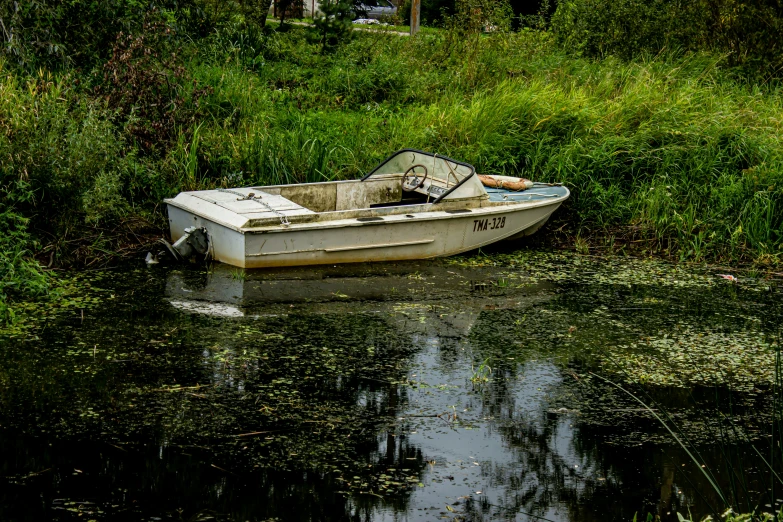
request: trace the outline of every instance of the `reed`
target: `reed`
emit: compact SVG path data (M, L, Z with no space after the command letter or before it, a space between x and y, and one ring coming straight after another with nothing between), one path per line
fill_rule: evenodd
M574 58L557 50L541 34L514 34L482 39L474 57L461 57L444 49L446 36L411 40L380 35L362 35L336 56L318 57L300 34L274 35L267 44L273 57L260 71L225 74L225 66L202 61L194 66L200 78L222 77L212 103L225 105L224 92L232 96L231 115L243 110L235 128L213 124L209 149L204 149L212 182L227 171L242 172L245 180L290 182L354 177L395 149L405 147L429 149L474 163L483 172L517 174L547 181L564 181L575 193L565 210L572 235L586 237L606 236L611 231L645 242L648 251L687 260L780 262L782 173L780 91L745 85L724 76L719 57L695 54L682 57L659 56L630 63L609 59L598 62Z
M719 460L708 461L700 452L700 445L690 440L664 405L652 396L653 390L643 384L631 387L621 385L595 373L590 375L621 391L640 405L668 432L670 437L685 453L705 479L704 487L708 486L719 500L720 505L707 505L713 514L701 520L715 520L740 521L749 520L776 521L783 520L783 510L778 499L783 482L781 442L783 411L781 396L783 380L783 370L780 347L777 343L778 336L774 336L769 349L774 350L775 364L774 381L771 388L767 414L771 422L762 430L763 435L752 440L744 428L735 424L732 393L715 382L714 386L714 406L705 410L704 420L708 426L709 440L718 447ZM749 447L752 453L737 447L738 442ZM763 478L752 486L756 472ZM633 382L631 376L621 370L627 382ZM691 518L678 515L681 521L690 522ZM717 473L723 475L722 486L717 479ZM709 492L696 490L706 499ZM709 382L709 376L702 375L703 382ZM691 392L690 399L696 404L696 399Z

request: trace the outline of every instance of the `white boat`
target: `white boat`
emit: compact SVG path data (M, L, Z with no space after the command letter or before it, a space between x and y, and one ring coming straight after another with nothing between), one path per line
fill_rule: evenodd
M471 165L438 155L406 148L394 154L360 180L252 187L183 192L166 201L172 239L185 258L194 251L207 252L215 260L238 267L253 268L417 259L454 255L506 239L514 239L534 233L569 196L568 188L558 185L534 183L527 190L516 191L503 188L502 177L495 177L495 187L485 187Z

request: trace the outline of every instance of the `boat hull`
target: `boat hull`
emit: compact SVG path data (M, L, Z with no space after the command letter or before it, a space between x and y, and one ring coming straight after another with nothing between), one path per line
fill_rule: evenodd
M209 238L212 257L218 261L243 268L258 268L422 259L452 255L471 250L502 240L527 235L538 229L561 204L562 200L529 205L509 205L352 219L300 224L259 229L238 230L172 205L168 207L172 238L175 241L184 234L185 229L193 226L206 228Z

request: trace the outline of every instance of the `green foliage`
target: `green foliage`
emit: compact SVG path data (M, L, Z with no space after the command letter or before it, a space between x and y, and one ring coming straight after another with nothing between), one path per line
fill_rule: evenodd
M510 2L502 0L421 0L421 23L428 26L445 27L453 27L457 24L464 24L463 29L471 33L476 31L475 23L479 22L478 29L480 30L497 28L499 24L504 27L510 24L514 15ZM411 10L411 0L405 0L398 3L398 18L403 25L409 23ZM516 7L524 7L520 5Z
M690 3L672 0L564 0L559 3L552 20L552 28L564 49L589 56L617 55L625 59L631 59L645 53L650 54L674 50L709 51L725 54L730 65L738 66L744 75L779 78L783 61L783 4L775 0L698 0Z
M421 0L421 23L425 25L440 26L445 18L450 16L454 13L455 5L455 0ZM411 11L411 0L404 0L398 4L398 12L400 17L405 24L409 23Z
M284 29L285 20L292 18L300 18L303 16L304 6L304 0L277 0L274 2L275 10L280 21L280 29Z
M199 101L209 89L199 89L197 83L192 81L169 41L172 35L171 29L160 23L145 23L138 34L119 34L112 50L112 57L105 63L103 82L96 91L126 126L126 130L145 152L156 152L167 147L180 129L194 122Z
M352 21L354 17L354 5L352 1L348 0L323 0L320 5L320 14L314 18L314 23L322 53L333 50L350 40L353 28Z
M160 9L176 8L183 11L191 6L187 0L164 0L149 2L138 0L72 0L68 1L50 0L21 0L0 2L0 31L4 45L2 50L11 63L15 63L29 71L42 67L61 68L67 66L88 67L105 57L119 31L132 31L140 28L145 15Z
M485 31L490 32L509 31L513 12L509 3L503 0L456 0L453 14L444 18L444 26L452 32L456 32L459 36L475 35Z
M39 296L46 293L49 288L49 279L41 270L37 262L31 258L31 250L36 246L27 230L27 220L12 210L6 201L0 203L0 229L3 233L0 237L0 325L15 320L14 312L9 302L11 298L22 296Z
M274 0L239 0L246 20L254 22L257 27L265 27L268 15ZM212 0L218 3L218 0Z
M684 47L701 48L707 43L697 40L704 36L698 28L705 27L707 14L699 9L692 8L696 3L683 3L670 0L620 0L616 1L592 0L566 0L559 3L551 23L559 41L566 50L592 56L616 55L628 60L643 52L654 54L665 48L676 49Z
M66 76L58 78L44 74L23 82L15 81L10 74L0 88L0 154L7 159L0 167L0 182L9 188L4 198L32 222L35 227L54 232L70 228L76 214L98 221L110 215L117 216L123 212L124 205L117 205L116 179L121 176L131 158L123 154L123 142L102 106L80 96L71 88L72 77ZM84 208L84 198L100 203L94 208ZM0 63L0 74L6 73Z
M450 16L444 15L443 24L447 30L444 48L448 49L450 58L459 57L456 63L466 66L465 71L467 78L472 79L478 74L477 69L481 64L479 53L486 43L482 41L484 33L490 33L495 44L508 44L508 40L503 37L508 34L511 26L512 10L510 4L504 0L456 0L454 14Z
M488 382L492 373L492 369L489 365L489 359L485 359L478 367L479 368L471 367L472 374L469 380L474 384L483 384Z
M32 251L55 265L92 262L95 256L123 249L121 235L164 222L159 201L187 189L356 178L397 148L412 147L431 150L476 164L480 172L518 174L538 180L566 182L574 195L558 215L585 251L592 237L609 235L679 259L780 263L783 258L783 196L782 95L770 87L751 87L735 81L720 67L723 58L706 54L662 55L629 63L611 57L599 63L558 50L549 34L537 30L509 31L509 9L504 3L460 0L447 28L415 39L361 31L342 43L345 3L332 5L335 14L318 22L319 40L312 40L312 29L263 30L244 20L228 21L202 39L189 42L167 25L150 23L146 32L120 36L104 66L88 71L24 73L4 61L0 66L0 209L13 231L4 250L4 293L30 296L42 287L32 275L28 286L16 274L36 272Z

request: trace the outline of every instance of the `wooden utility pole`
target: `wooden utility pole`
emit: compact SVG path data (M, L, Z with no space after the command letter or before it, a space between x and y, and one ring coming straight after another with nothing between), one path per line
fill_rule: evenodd
M421 0L412 0L411 10L410 27L410 35L413 36L417 34L419 30L420 26L421 4Z

